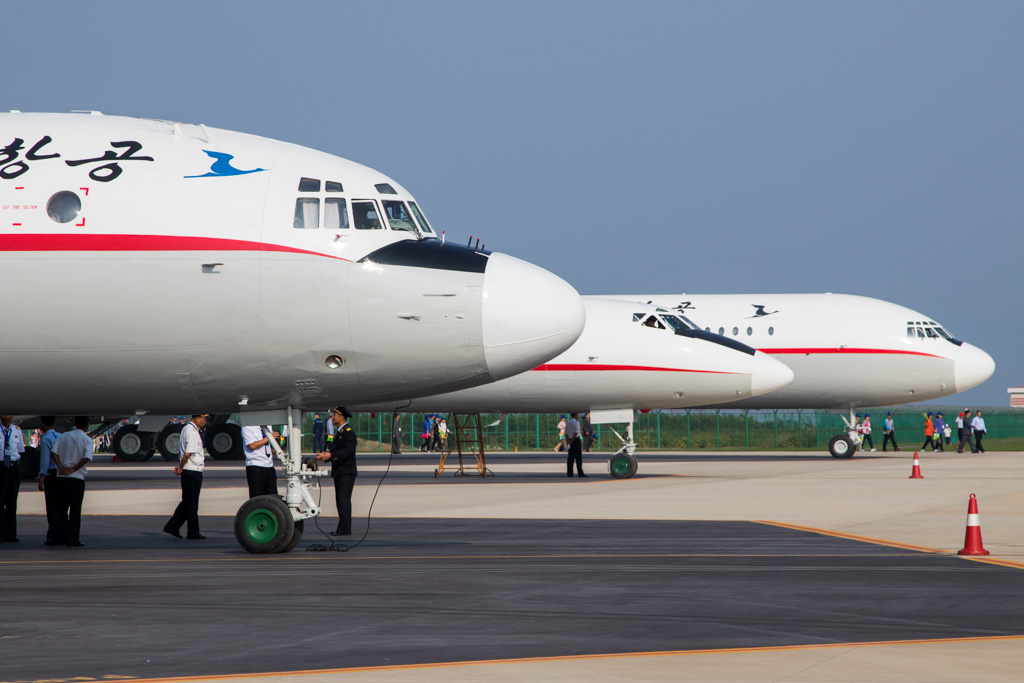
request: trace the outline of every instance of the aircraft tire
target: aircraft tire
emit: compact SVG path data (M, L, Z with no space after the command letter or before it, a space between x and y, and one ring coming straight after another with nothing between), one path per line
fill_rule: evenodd
M172 462L178 462L180 458L180 435L184 426L179 424L168 424L162 429L157 438L157 448L164 460Z
M839 459L847 459L852 457L855 451L855 448L851 439L845 433L832 438L829 444L829 451L832 457Z
M243 503L235 515L234 524L235 537L243 549L252 554L268 554L285 552L290 548L289 543L296 537L296 525L287 504L280 496L264 495L252 498Z
M111 449L120 460L126 462L142 462L150 452L153 434L144 432L138 432L138 425L124 425L116 432L111 443Z
M241 454L243 449L241 430L240 426L230 423L224 423L213 427L209 429L205 445L212 458L219 460L229 460L238 458Z
M299 520L294 523L294 530L291 538L283 550L279 552L284 553L289 552L296 547L296 545L300 542L303 535L304 524L304 520Z
M617 479L627 479L632 477L636 474L638 467L638 463L634 455L623 452L624 453L616 453L608 462L608 471L610 476Z

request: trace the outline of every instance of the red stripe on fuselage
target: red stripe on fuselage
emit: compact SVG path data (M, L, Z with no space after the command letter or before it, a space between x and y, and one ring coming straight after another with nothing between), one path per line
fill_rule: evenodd
M807 355L816 354L881 354L914 355L946 359L942 356L915 351L887 349L853 348L842 347L844 348L763 348L757 349L764 353L769 354L803 354Z
M100 234L73 234L0 234L0 251L78 251L82 252L115 251L256 251L306 254L341 260L347 260L340 257L287 246L242 240L208 237L152 235Z
M645 366L621 365L583 364L545 364L534 368L534 371L633 371L656 372L680 372L722 374L742 374L733 372L721 371L688 369Z

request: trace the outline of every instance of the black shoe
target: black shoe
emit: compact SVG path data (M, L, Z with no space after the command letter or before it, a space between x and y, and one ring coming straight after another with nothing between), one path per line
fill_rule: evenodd
M175 537L181 540L182 536L178 531L165 527L163 530L164 532Z
M44 542L44 546L48 546L51 547L56 545L56 543L55 542L51 540L48 540Z
M579 474L578 477L581 478L585 478L588 476L584 474Z
M343 536L350 536L352 532L348 532L336 531L329 534L332 536L338 537Z
M187 540L207 540L205 539L208 538L201 534L191 534L186 537Z
M74 547L76 548L81 547L85 547L85 544L79 542L77 543L67 543L66 546L69 547Z
M20 539L16 537L4 537L2 542L20 542Z

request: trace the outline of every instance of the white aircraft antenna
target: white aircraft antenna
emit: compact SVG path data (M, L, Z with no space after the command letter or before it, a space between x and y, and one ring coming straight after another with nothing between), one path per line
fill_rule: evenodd
M215 144L212 139L212 137L209 132L207 128L204 124L199 124L199 127L203 134L205 142L209 144Z

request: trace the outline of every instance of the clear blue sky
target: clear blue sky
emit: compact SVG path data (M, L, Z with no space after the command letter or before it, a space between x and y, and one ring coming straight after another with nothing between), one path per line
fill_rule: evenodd
M296 142L364 163L394 177L415 194L433 222L456 241L479 235L488 247L528 259L560 274L584 294L687 291L692 293L841 292L884 298L920 311L992 354L998 367L993 378L955 403L1006 406L1006 387L1024 384L1019 305L1024 149L1024 2L894 2L272 2L177 2L8 3L2 11L5 39L0 107L34 111L82 109L201 123Z

